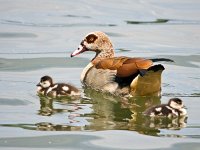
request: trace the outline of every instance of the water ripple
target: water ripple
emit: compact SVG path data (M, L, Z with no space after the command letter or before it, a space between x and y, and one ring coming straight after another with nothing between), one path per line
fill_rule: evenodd
M155 19L157 20L149 21L136 21L126 20L125 22L128 24L170 24L175 25L179 24L196 25L194 24L198 25L200 24L200 20L186 20L170 19Z
M92 18L90 16L86 16L74 15L69 14L67 15L63 15L63 17L78 18Z
M38 36L36 34L30 33L24 33L22 32L19 33L15 32L17 33L12 32L14 33L4 32L0 32L0 38L35 38Z
M179 93L163 93L162 96L169 97L200 97L200 93L193 93L189 94L181 93L183 94Z
M27 101L18 99L14 99L0 98L0 105L4 105L15 106L27 105L30 103Z
M98 27L105 26L118 26L115 24L109 24L93 23L76 23L62 24L64 23L60 24L59 23L55 24L41 23L26 22L11 20L6 20L2 19L1 21L0 19L0 23L3 24L13 25L24 26L40 27L71 27L82 26L80 27L87 26L100 26Z

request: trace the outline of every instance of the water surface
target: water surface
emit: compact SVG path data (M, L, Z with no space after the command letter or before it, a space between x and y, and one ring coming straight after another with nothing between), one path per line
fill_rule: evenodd
M102 149L199 149L200 127L199 115L200 97L200 30L200 2L194 0L188 1L179 0L162 2L158 0L145 1L141 0L123 2L111 0L104 2L95 0L91 1L82 0L72 1L45 0L27 1L23 0L9 1L2 0L0 8L0 127L0 148L7 149ZM71 52L77 48L83 37L89 32L97 30L103 31L108 34L112 41L116 51L116 55L139 57L163 57L173 59L176 63L163 63L166 69L163 73L162 92L162 97L135 97L128 100L106 94L99 93L90 89L83 89L80 80L80 73L94 55L91 51L74 58L70 58ZM36 85L42 75L50 75L58 82L68 82L78 87L82 92L82 98L76 100L62 99L52 99L36 96ZM145 109L155 104L166 103L171 97L180 97L184 102L188 111L188 118L152 120L141 115Z

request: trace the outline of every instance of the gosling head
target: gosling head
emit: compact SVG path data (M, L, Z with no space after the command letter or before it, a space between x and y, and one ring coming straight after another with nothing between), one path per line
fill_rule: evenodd
M178 98L173 98L169 100L168 105L172 108L179 110L182 110L180 109L184 108L184 106L182 100Z
M49 88L52 84L53 86L53 81L51 77L49 76L44 76L42 77L41 77L40 81L37 85L37 86L41 86L43 88Z

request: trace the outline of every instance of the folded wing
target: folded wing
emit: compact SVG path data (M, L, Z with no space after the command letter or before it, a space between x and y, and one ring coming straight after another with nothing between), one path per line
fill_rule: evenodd
M104 69L117 70L117 76L120 77L127 77L139 72L141 70L147 70L151 65L152 67L153 62L151 60L142 58L138 58L122 57L114 57L112 58L107 58L102 60L95 64L93 65L98 69Z

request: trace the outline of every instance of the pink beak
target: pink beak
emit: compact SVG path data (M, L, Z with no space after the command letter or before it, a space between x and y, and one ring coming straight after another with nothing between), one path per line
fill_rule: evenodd
M79 45L78 49L74 51L71 55L71 57L73 57L80 54L81 53L82 53L87 50L85 46Z

